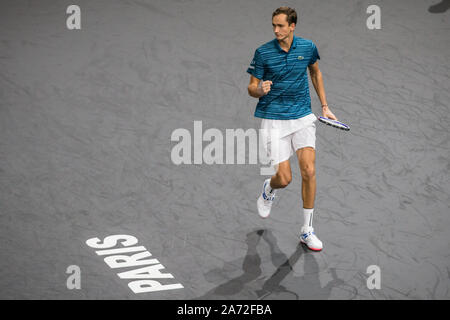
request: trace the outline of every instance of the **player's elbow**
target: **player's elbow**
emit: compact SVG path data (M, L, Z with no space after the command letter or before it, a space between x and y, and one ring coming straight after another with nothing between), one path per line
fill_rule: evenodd
M311 78L313 78L317 79L322 77L322 74L320 70L318 69L316 70L310 70L310 74Z
M249 85L247 89L248 89L248 95L255 98L258 97L255 94L255 86L253 85Z

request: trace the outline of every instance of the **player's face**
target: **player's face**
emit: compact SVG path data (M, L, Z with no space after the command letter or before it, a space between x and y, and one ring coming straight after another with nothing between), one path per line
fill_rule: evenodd
M295 25L293 22L289 27L289 25L287 21L287 15L285 14L279 14L275 16L274 16L272 20L273 30L276 37L279 41L286 39L290 34L290 33L294 31Z

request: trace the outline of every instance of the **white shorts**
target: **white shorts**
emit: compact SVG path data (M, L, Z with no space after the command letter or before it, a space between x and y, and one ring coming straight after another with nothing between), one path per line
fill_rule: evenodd
M307 121L304 125L294 132L280 138L280 137L267 134L265 140L263 140L263 144L268 157L271 161L271 165L274 166L282 162L287 160L299 149L307 147L311 147L315 149L316 133L315 118L311 121ZM277 143L273 143L272 139L276 139Z

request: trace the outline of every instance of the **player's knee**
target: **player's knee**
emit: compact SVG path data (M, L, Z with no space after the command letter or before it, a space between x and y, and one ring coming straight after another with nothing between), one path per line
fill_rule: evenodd
M290 183L292 180L292 176L288 174L281 174L279 177L280 186L283 188L287 187Z
M304 166L306 167L302 168L302 179L305 180L309 180L315 177L315 167L313 166Z

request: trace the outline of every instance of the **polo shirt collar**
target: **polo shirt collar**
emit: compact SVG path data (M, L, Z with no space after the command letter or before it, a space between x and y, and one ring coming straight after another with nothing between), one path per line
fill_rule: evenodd
M295 49L297 45L297 38L294 34L293 39L290 50L288 52L292 51L291 50L291 49ZM273 39L275 40L276 47L277 47L279 51L285 52L281 47L277 39Z

